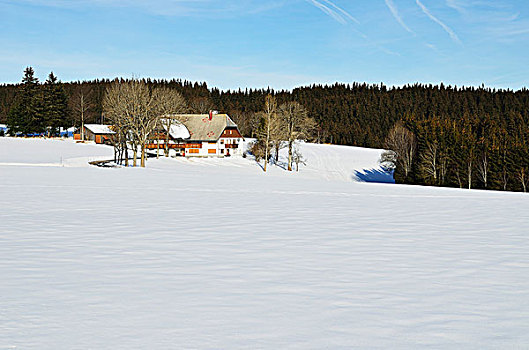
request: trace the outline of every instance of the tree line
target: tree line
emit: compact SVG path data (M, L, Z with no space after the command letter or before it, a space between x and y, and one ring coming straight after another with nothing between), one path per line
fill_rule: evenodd
M316 142L390 149L394 154L386 154L382 162L389 167L394 166L396 182L405 183L520 191L527 188L528 157L527 137L529 130L529 90L523 89L517 91L479 87L465 87L416 84L389 88L382 84L373 85L356 83L350 84L314 85L297 88L292 90L252 89L221 91L206 84L176 79L168 80L157 80L145 79L145 83L149 88L158 87L177 91L186 100L189 112L204 113L212 109L228 113L238 125L245 137L261 137L263 130L263 120L261 112L265 111L267 96L272 96L278 106L291 102L297 102L314 121L313 138ZM80 125L79 96L84 95L89 107L84 116L88 122L106 122L103 106L105 91L115 81L127 82L131 79L112 80L104 79L91 81L60 83L54 84L63 89L67 97L66 119L69 125ZM10 112L24 96L25 81L21 84L0 86L0 122L7 120ZM391 139L396 137L398 129L405 130L413 141L408 158L390 147ZM47 84L38 84L37 90L44 90Z
M61 127L68 127L67 115L68 105L68 98L61 84L52 71L45 82L41 85L35 76L32 68L28 67L25 71L21 86L17 90L13 103L7 114L7 124L11 134L20 134L24 135L37 134L46 134L50 137L58 134ZM2 105L6 104L5 100Z

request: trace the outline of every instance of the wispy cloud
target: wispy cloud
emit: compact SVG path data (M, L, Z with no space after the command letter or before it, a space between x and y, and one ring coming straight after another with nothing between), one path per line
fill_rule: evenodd
M393 1L394 0L385 0L385 2L387 6L391 12L393 16L402 27L407 31L411 33L415 34L415 32L409 28L402 18L396 6Z
M309 3L312 4L316 7L339 23L344 24L344 25L350 22L353 22L357 24L360 24L358 20L351 15L350 13L339 7L335 4L329 0L305 0ZM370 38L359 29L353 26L351 28L361 37L365 40L367 45L374 47L379 50L389 55L400 56L400 54L386 48Z
M420 7L424 14L425 14L433 21L441 26L449 35L455 42L462 45L461 41L455 32L448 26L439 19L433 15L430 11L420 0L416 0L417 5Z
M288 0L277 0L264 2L259 0L227 0L223 1L211 0L158 0L154 1L144 0L0 0L8 3L19 4L26 4L49 7L66 8L70 9L96 7L105 8L135 8L154 15L171 16L185 16L208 17L216 16L231 17L248 14L253 14L267 11L284 6Z
M347 24L348 20L354 22L358 24L360 22L356 19L352 15L329 0L305 0L312 4L318 8L323 12L338 22L342 24Z
M328 4L335 9L344 16L354 22L358 24L359 24L359 21L348 12L343 9L339 7L329 0L321 0Z
M446 0L446 5L451 8L461 13L464 13L465 11L465 5L460 3L460 1L458 0Z

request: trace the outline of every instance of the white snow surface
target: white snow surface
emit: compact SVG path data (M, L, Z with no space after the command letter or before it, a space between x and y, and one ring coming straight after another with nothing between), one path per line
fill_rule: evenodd
M297 173L289 173L274 165L266 175L250 159L148 159L147 168L62 167L58 157L81 159L113 155L109 147L50 140L0 140L0 349L391 349L526 349L529 342L529 196L521 194L354 182L354 171L375 174L379 151L335 146L301 145L308 164Z
M188 139L190 136L189 130L187 129L185 125L179 122L173 121L174 122L171 124L169 133L173 139ZM165 124L165 120L162 120L162 124L164 129L167 130L167 124Z
M93 124L85 124L84 126L89 130L95 134L115 134L115 133L111 128L110 129L111 125Z
M92 142L81 143L77 143L71 139L55 139L33 138L16 138L4 137L0 139L0 167L9 165L39 166L70 166L89 167L88 161L112 159L114 154L112 147L102 145L98 145Z

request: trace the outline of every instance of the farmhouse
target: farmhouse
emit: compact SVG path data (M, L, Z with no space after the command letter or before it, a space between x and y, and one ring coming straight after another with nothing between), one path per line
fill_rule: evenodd
M169 136L168 148L173 149L177 155L189 157L221 157L240 156L243 152L243 138L237 126L227 114L211 114L188 114L167 116L166 120L162 120L162 127L158 129L147 148L152 149L163 148L168 132ZM167 130L169 125L168 121L169 117L171 120L169 131Z
M84 141L93 141L98 144L109 143L112 136L115 132L111 130L111 125L91 124L84 124ZM81 140L81 128L78 128L73 135L75 140Z

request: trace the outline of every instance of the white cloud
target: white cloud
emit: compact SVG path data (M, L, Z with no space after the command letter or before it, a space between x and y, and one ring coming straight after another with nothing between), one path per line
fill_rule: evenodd
M425 14L433 21L441 26L449 35L456 43L462 44L461 40L459 38L455 32L448 26L432 14L429 10L420 0L416 0L417 5L420 7L424 14Z
M321 0L328 4L335 9L344 16L354 22L358 24L359 24L359 21L350 14L350 13L339 7L329 0Z
M451 8L461 13L465 12L465 4L460 2L459 0L446 0L446 5Z
M385 0L385 2L387 6L391 12L393 16L402 27L407 31L411 33L415 34L413 30L410 29L404 21L393 1L394 0Z
M318 8L323 12L332 18L336 21L342 24L347 24L348 21L353 21L351 22L360 23L352 15L343 9L339 7L329 0L305 0L312 4Z

